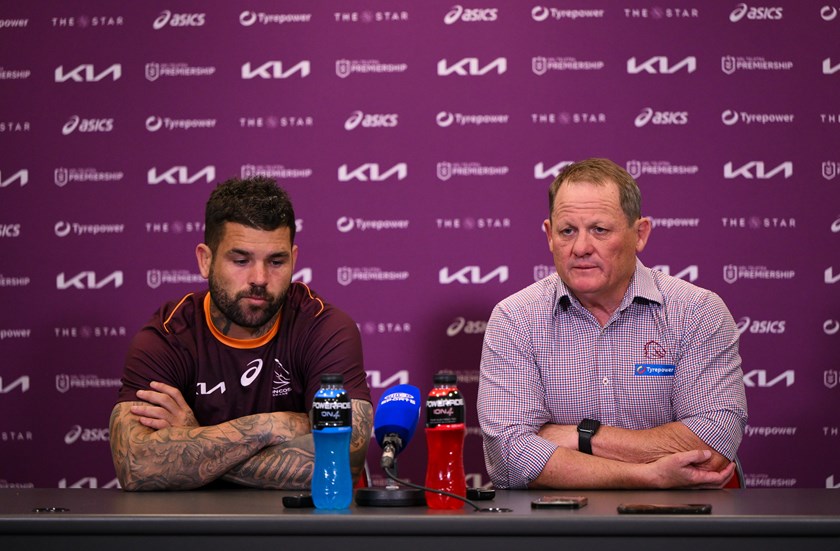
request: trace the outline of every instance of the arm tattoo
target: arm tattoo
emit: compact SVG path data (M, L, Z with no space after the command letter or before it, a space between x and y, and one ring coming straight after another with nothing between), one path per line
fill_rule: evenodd
M142 405L144 402L124 402L116 405L111 415L110 428L112 456L119 481L125 490L191 489L202 486L218 478L269 445L287 441L308 429L308 424L302 423L298 414L292 419L279 419L270 413L251 415L210 427L175 427L156 431L140 424L137 417L129 411L130 405Z
M281 444L267 448L229 471L224 479L244 485L287 490L309 490L314 466L314 442L310 433ZM359 400L353 400L353 430L351 435L350 452L351 470L355 481L363 467L372 428L372 407L370 403Z
M304 490L309 489L314 465L314 444L311 433L278 445L267 448L239 465L232 468L223 478L242 485L266 488L292 490Z
M371 437L373 422L373 407L369 402L361 400L353 400L352 401L352 409L353 429L351 437L350 450L350 455L351 469L354 476L354 480L357 479L364 466Z

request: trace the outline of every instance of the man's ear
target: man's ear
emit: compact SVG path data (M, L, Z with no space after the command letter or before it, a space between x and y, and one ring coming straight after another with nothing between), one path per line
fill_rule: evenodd
M544 231L546 235L549 248L553 254L552 232L551 221L547 218L543 223Z
M196 256L199 270L203 278L208 279L212 262L212 252L206 244L202 243L196 246Z
M637 233L636 250L637 254L642 252L648 240L652 230L652 226L649 218L643 217L636 221L636 235Z

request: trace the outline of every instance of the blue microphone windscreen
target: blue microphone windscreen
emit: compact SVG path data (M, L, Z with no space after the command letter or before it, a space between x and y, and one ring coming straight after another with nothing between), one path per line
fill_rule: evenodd
M407 445L414 433L420 417L421 397L419 388L406 384L401 384L386 390L381 397L374 416L374 433L377 441L381 447L384 437L389 434L396 434L403 440L403 448Z

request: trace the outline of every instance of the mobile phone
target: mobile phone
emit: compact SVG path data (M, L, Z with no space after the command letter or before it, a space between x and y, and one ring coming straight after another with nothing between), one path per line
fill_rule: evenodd
M476 487L467 488L467 493L466 495L467 499L476 501L491 500L495 498L495 490Z
M284 507L289 508L314 508L314 503L311 494L298 494L300 495L283 496L282 501Z
M531 501L531 507L535 509L551 508L577 509L587 505L588 499L583 496L546 495Z
M711 504L646 504L637 503L633 504L620 504L617 508L618 514L710 514L712 508Z

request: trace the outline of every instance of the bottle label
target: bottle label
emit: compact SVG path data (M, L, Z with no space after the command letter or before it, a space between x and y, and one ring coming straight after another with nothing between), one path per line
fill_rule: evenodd
M347 427L352 426L352 405L346 393L342 391L339 395L325 396L320 391L316 395L313 401L313 416L312 429L316 430L328 427Z
M429 395L426 403L427 427L434 427L444 424L456 424L465 422L465 403L460 393L457 389L442 389L443 392L434 390Z

